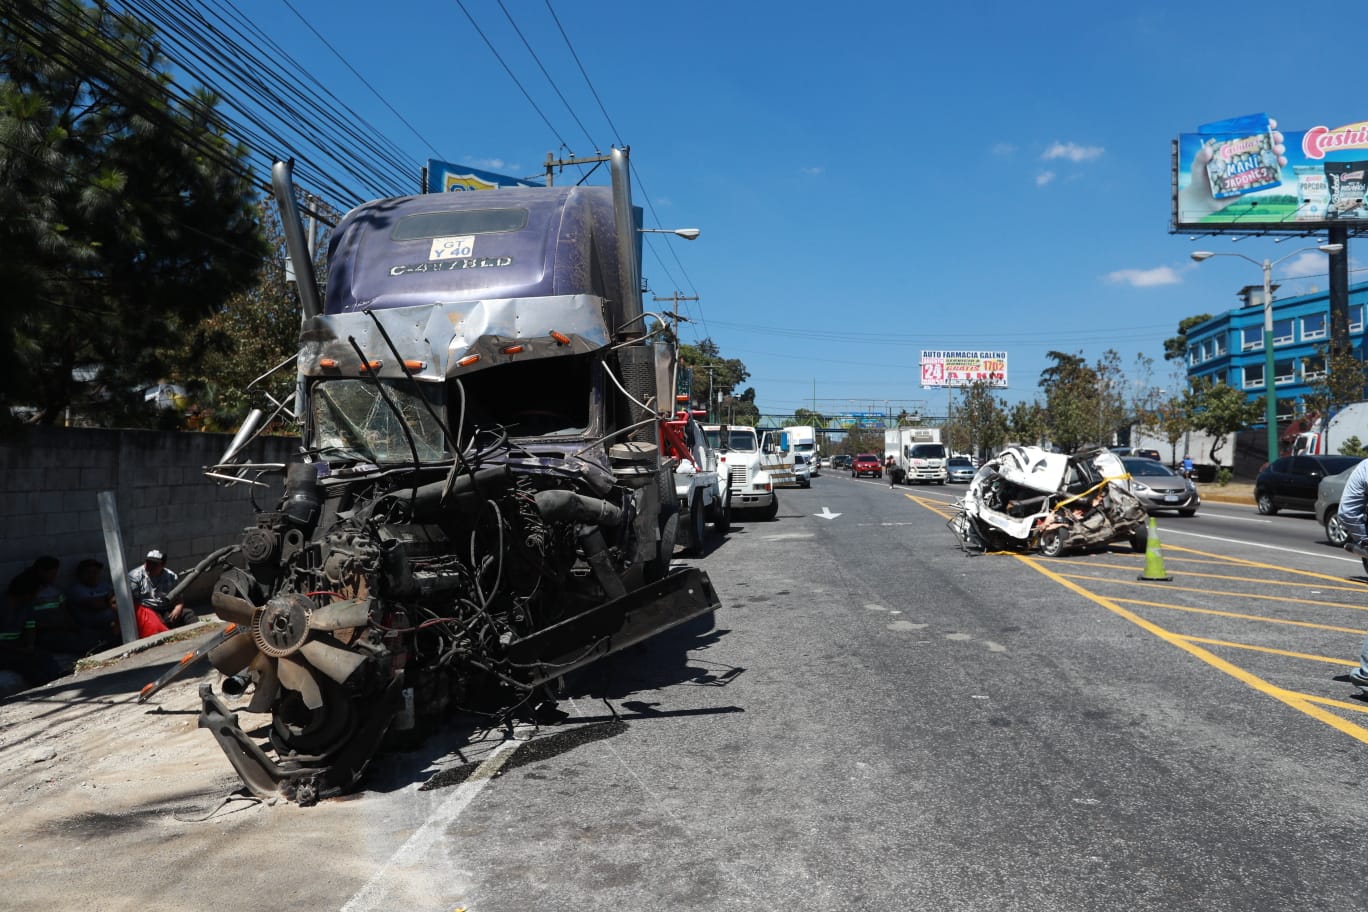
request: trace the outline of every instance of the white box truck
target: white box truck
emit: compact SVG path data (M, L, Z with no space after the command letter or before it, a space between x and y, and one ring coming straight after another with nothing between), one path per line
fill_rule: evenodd
M940 428L916 427L901 427L885 430L885 464L892 457L893 466L885 470L892 472L892 483L929 483L946 484L948 476L947 463L948 452L942 440Z

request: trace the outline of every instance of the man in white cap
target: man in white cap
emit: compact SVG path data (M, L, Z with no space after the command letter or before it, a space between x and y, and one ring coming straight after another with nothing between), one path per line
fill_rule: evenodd
M165 552L153 547L147 554L143 564L129 572L128 579L133 601L138 606L144 606L154 612L168 628L178 627L197 620L194 614L185 608L183 602L170 603L168 597L178 581L177 574L165 567Z

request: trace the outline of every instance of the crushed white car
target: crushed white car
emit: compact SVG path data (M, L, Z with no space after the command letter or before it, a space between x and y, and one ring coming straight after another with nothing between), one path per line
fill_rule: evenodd
M1137 552L1144 551L1148 541L1147 514L1142 503L1128 490L1128 474L1120 458L1102 448L1071 454L1053 453L1038 447L1014 445L980 466L950 525L964 546L981 550L1032 550L1053 558L1067 551L1101 550L1112 542L1125 541Z

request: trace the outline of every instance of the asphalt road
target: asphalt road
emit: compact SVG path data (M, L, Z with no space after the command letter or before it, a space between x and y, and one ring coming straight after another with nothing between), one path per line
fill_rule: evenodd
M1365 873L1358 827L1365 796L1356 765L1368 759L1368 705L1335 677L1353 665L1364 634L1368 591L1361 565L1317 541L1320 527L1289 514L1262 525L1252 508L1207 504L1197 517L1158 520L1167 582L1138 581L1146 560L1128 549L1059 559L962 553L944 523L957 487L898 488L826 474L808 490L784 490L777 522L743 521L702 560L725 606L714 619L670 633L566 682L567 722L514 741L457 729L411 753L382 755L359 794L308 808L234 800L228 763L193 721L195 679L177 683L144 708L86 681L67 682L0 710L0 783L11 803L0 837L25 854L7 877L7 898L23 909L193 909L206 908L493 910L559 909L1322 910L1357 905ZM119 673L130 692L175 657L167 655ZM62 750L47 754L55 728L63 730Z

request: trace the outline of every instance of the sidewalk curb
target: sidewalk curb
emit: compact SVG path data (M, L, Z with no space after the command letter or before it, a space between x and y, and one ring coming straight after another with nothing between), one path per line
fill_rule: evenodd
M103 669L121 660L164 644L194 638L212 631L222 626L222 621L215 619L196 622L187 626L166 631L92 655L84 657L76 662L74 671L78 673Z
M1245 505L1252 506L1256 505L1253 496L1233 494L1228 495L1220 494L1201 494L1203 502L1208 502Z

